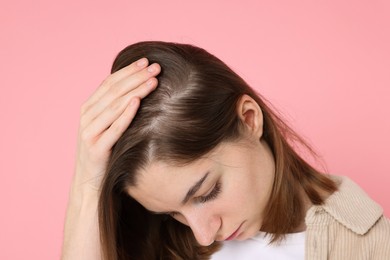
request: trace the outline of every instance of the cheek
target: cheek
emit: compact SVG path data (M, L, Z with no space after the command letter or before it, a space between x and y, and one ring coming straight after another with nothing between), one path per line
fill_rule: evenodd
M265 206L268 197L266 196L267 192L265 188L259 180L255 178L251 178L251 176L247 176L244 178L245 174L242 174L243 178L237 178L233 181L231 186L226 189L223 200L227 204L225 206L236 213L238 211L244 214L258 214L258 210L262 210Z
M246 200L251 197L255 189L255 185L254 182L243 174L238 173L236 178L233 179L229 181L225 188L224 193L225 200L226 200L232 203L237 202L241 202ZM244 204L240 206L244 206L246 204Z

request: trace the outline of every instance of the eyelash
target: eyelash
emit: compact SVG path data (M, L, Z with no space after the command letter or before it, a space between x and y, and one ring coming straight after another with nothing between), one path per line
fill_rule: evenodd
M218 181L215 185L215 186L211 192L208 195L204 196L198 197L198 199L200 203L204 203L211 200L215 199L219 194L221 191L221 183L219 182Z
M217 198L217 197L221 191L221 183L219 182L217 182L214 187L212 191L207 195L199 197L198 198L198 199L200 203L204 203L206 202L214 199ZM167 215L170 215L172 217L176 216L179 213L173 212L171 212Z

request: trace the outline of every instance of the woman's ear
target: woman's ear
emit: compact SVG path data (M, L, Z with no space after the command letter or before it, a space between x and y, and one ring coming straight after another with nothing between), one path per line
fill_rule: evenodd
M261 109L257 102L253 98L248 95L244 94L240 98L237 104L237 111L238 115L242 122L245 128L248 132L259 140L263 133L263 114Z

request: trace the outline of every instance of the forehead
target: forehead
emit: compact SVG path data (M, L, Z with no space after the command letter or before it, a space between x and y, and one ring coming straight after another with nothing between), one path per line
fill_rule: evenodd
M194 162L181 166L177 166L163 162L152 162L138 173L136 185L127 189L130 196L131 196L149 210L158 211L174 210L180 204L190 187L206 174L211 168L213 163L211 159L207 158L202 158Z

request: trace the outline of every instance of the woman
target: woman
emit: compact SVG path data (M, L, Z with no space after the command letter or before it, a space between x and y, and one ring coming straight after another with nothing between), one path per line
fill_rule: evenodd
M355 184L346 178L322 174L307 163L292 148L298 145L311 149L270 108L244 81L221 61L204 50L190 45L160 42L141 42L129 46L120 52L113 64L112 73L82 107L76 171L72 186L65 230L63 259L256 259L261 258L294 259L385 259L390 256L390 225L379 206L368 198Z

